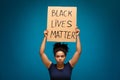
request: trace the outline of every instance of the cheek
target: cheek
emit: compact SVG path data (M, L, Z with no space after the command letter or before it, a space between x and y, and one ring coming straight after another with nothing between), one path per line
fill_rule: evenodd
M59 59L55 57L56 62L57 60Z
M63 57L62 60L65 60L65 57Z
M65 60L65 57L62 59Z

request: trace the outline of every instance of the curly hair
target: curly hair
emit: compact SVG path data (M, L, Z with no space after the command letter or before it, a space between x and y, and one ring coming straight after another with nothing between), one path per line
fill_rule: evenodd
M54 44L53 53L54 51L54 57L57 51L63 51L66 57L66 53L67 53L69 48L68 48L67 44L62 44L59 42L58 42Z

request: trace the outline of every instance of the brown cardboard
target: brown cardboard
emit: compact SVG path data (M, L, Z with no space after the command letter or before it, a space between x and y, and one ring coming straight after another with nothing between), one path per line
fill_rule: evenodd
M48 9L48 13L47 26L48 34L47 41L63 42L75 42L76 40L75 30L76 26L76 14L77 8L75 7L63 7L53 6L49 6Z

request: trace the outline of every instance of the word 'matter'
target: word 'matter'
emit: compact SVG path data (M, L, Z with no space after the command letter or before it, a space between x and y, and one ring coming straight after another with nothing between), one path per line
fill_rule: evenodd
M76 39L76 32L72 31L60 31L62 30L58 31L53 31L53 29L50 33L50 38L58 38L71 39Z

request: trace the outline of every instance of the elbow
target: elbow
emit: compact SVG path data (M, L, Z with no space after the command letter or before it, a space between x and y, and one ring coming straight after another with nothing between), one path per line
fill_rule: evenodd
M40 54L41 56L44 52L41 48L39 52Z
M77 49L77 51L80 55L81 51L81 48Z
M82 52L78 50L76 51L80 54Z

